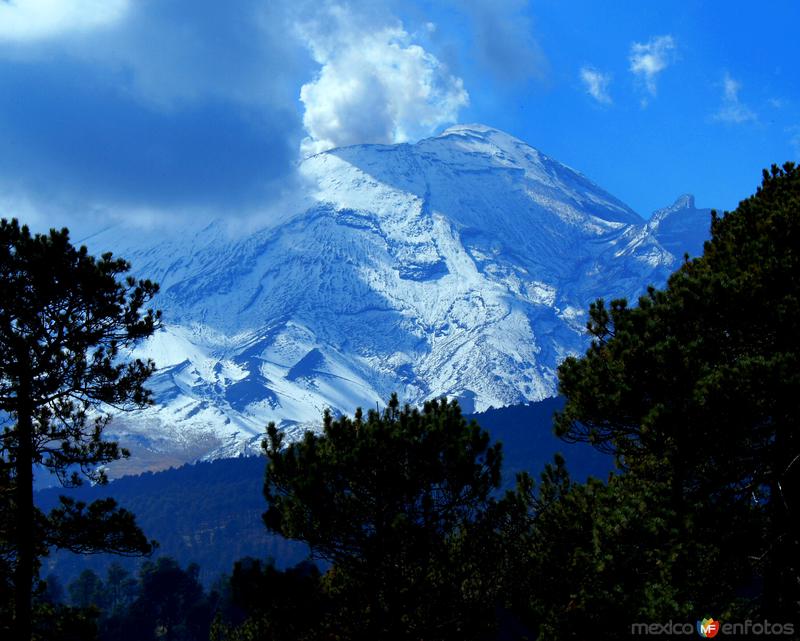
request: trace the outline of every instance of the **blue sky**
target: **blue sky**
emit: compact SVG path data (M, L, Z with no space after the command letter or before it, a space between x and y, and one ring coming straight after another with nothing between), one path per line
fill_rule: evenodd
M238 216L270 212L293 187L294 168L300 156L345 143L414 141L456 122L480 122L508 131L547 154L579 170L646 217L684 192L695 193L698 205L730 209L757 187L762 167L800 158L800 76L796 58L800 3L704 2L632 2L488 0L356 0L352 2L153 0L0 0L0 215L21 217L37 226L98 224L115 217L143 221L184 216Z

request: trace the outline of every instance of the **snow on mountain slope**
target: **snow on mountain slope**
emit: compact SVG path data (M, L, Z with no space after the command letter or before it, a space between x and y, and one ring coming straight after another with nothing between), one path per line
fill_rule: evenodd
M676 215L674 206L649 223L587 178L503 132L480 125L458 126L416 144L356 146L331 150L305 160L299 168L310 187L309 205L247 235L231 235L222 221L193 232L132 234L111 227L85 240L93 252L112 250L132 261L134 274L153 278L163 286L156 304L164 311L165 329L139 349L160 367L153 381L157 405L141 412L119 416L111 425L123 442L163 455L164 460L233 455L255 447L268 420L275 421L292 436L318 423L324 408L345 412L383 402L393 390L411 404L442 395L458 397L468 412L545 398L556 393L556 366L565 356L585 350L585 308L597 297L636 296L649 284L662 284L685 252L697 246L699 229Z

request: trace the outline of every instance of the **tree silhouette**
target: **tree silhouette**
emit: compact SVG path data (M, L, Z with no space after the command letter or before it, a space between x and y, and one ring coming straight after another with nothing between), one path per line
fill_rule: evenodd
M371 410L365 418L359 409L353 418L325 415L322 435L307 432L303 440L283 447L282 438L273 424L268 429L265 493L269 506L263 520L272 531L307 543L315 556L332 564L323 580L327 596L333 600L331 628L352 639L459 639L482 638L494 627L504 562L502 530L516 495L498 499L494 495L500 484L501 450L475 422L467 423L455 401L429 401L423 409L401 408L395 395L383 413Z
M744 594L762 593L755 606L764 617L794 619L800 612L800 381L800 167L788 164L765 171L761 188L734 211L720 217L714 213L703 256L687 262L671 276L664 291L651 288L635 308L623 300L592 304L588 329L594 340L583 359L568 358L559 369L560 389L568 401L556 420L558 432L568 440L589 442L616 455L621 469L640 483L663 489L654 496L666 517L657 526L656 545L670 553L671 612L684 615L701 607L727 608Z
M65 498L48 516L36 509L33 500L33 469L54 474L65 487L80 485L82 476L100 484L106 480L101 466L129 454L117 444L103 439L103 430L110 419L109 408L133 409L150 403L150 395L143 385L154 370L153 362L126 358L127 350L139 340L151 335L159 322L160 314L143 308L159 289L154 283L129 276L119 281L131 265L107 252L98 259L70 243L68 230L32 235L27 227L4 219L0 223L0 409L6 421L0 444L2 490L3 548L13 569L15 638L19 641L31 640L31 593L39 559L51 546L81 552L110 551L137 554L148 552L152 548L135 524L134 516L107 499L88 505Z

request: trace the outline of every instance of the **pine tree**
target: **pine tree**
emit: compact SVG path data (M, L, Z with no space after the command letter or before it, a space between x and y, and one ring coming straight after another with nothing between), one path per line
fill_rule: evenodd
M459 639L484 638L494 625L505 559L502 532L513 498L494 499L500 480L501 450L475 422L467 423L455 401L430 401L421 409L401 408L395 395L384 412L355 413L354 418L325 415L322 435L307 432L303 440L283 447L281 436L272 424L265 445L269 461L264 488L269 507L263 518L270 530L307 543L315 556L332 565L323 580L327 596L334 602L330 627L350 639Z
M660 484L667 516L661 525L657 545L671 552L671 584L676 588L673 608L681 614L704 606L722 607L763 581L763 593L756 604L763 616L793 618L800 613L800 362L800 170L791 163L765 171L763 183L755 195L741 202L736 210L711 220L711 236L701 257L688 261L671 277L665 290L650 289L635 308L620 299L607 306L600 300L590 308L589 331L594 340L583 359L568 358L559 369L560 389L568 401L557 419L557 431L569 441L587 441L616 455L622 472L652 487Z
M135 524L134 517L109 498L87 505L63 497L59 507L46 516L33 505L33 470L54 474L65 487L80 485L82 477L101 483L106 479L101 466L129 454L117 444L103 439L103 430L109 420L108 408L130 409L145 406L151 399L143 384L154 370L153 362L127 358L127 349L154 332L161 314L143 308L159 289L156 284L128 276L121 282L117 279L129 271L130 264L107 253L97 259L70 243L68 230L32 235L27 227L4 219L0 223L0 410L7 418L0 445L3 481L1 514L4 518L2 547L13 570L15 638L19 641L31 640L31 595L39 559L51 546L78 552L111 551L132 554L146 553L152 548Z

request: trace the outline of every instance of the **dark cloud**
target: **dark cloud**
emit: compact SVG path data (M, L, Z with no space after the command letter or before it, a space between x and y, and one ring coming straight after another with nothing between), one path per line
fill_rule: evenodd
M136 2L120 24L74 38L8 45L0 49L0 192L23 194L47 208L49 202L67 202L76 207L101 205L107 209L146 208L175 211L185 208L247 213L254 207L262 208L292 175L303 130L298 100L299 87L310 74L311 63L301 44L288 37L286 16L259 3L184 2L160 0Z
M296 114L265 110L264 106L252 107L211 98L169 111L156 110L115 88L105 75L79 64L45 63L0 66L0 127L3 131L3 143L0 147L0 175L4 183L13 180L17 186L40 194L80 192L90 201L118 202L127 205L175 206L200 204L242 206L269 195L264 192L291 169L298 144L285 134L295 128L299 132Z
M167 106L215 95L230 101L292 105L296 104L298 83L313 70L313 63L292 33L294 18L289 2L264 2L251 0L229 3L210 0L138 0L132 6L128 18L116 29L99 32L87 47L74 46L75 53L98 63L98 49L104 57L104 63L119 66L129 73L133 90L145 99Z
M33 209L96 210L106 213L147 210L170 216L189 210L225 215L263 212L292 189L301 140L305 137L300 90L303 85L318 89L314 105L327 105L346 83L363 77L381 80L382 91L368 91L348 109L341 109L344 129L356 131L349 143L369 139L377 123L368 116L394 110L392 136L417 137L419 120L427 132L444 118L409 102L404 83L388 83L379 58L351 41L390 32L401 34L380 50L404 52L403 61L420 58L414 69L435 70L433 81L457 78L447 64L438 63L431 19L457 35L472 34L463 46L502 81L538 75L543 63L522 0L453 2L447 11L460 16L455 25L436 7L418 2L412 18L399 0L354 0L346 3L303 0L221 2L214 0L130 0L116 18L89 28L65 30L44 37L0 41L0 207L21 198ZM334 7L352 20L327 24L332 41L353 55L311 56L319 38L309 41L306 25L329 15ZM443 110L450 120L466 98ZM378 69L373 75L362 73L366 62ZM462 94L434 86L445 97Z

